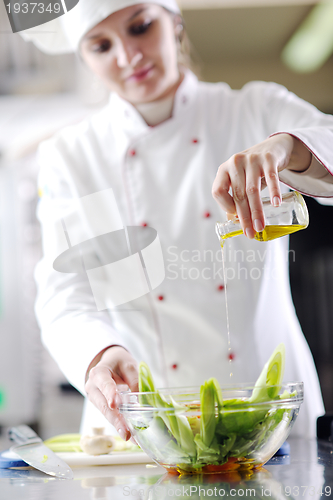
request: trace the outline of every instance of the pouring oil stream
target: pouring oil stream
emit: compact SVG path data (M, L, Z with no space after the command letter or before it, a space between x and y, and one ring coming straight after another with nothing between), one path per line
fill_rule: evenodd
M230 333L229 312L228 307L227 288L226 269L225 262L224 245L224 241L221 237L220 239L221 249L222 259L223 273L224 287L225 297L226 317L227 329L228 351L229 366L230 372L230 379L231 379L233 375L232 370L232 363L231 348Z

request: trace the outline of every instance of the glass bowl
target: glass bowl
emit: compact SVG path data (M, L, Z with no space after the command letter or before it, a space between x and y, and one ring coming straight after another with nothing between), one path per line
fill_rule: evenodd
M286 440L297 417L303 398L303 383L287 383L275 389L274 386L266 387L267 398L258 402L248 401L252 394L258 387L243 385L221 387L221 397L219 403L206 400L202 409L200 399L200 388L184 388L162 389L155 392L121 392L121 402L119 409L126 421L132 434L139 445L152 459L170 472L183 473L213 473L255 468L260 467L270 459ZM275 395L274 399L269 399L270 389Z

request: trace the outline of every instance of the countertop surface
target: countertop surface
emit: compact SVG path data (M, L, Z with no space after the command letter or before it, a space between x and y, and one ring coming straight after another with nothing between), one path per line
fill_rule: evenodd
M318 499L333 498L333 444L325 441L290 439L290 455L275 457L260 470L206 475L185 475L179 476L167 474L162 467L150 464L99 466L81 468L73 466L74 480L56 479L34 469L20 470L0 469L0 500L38 500L125 499L150 500L170 498L192 499L215 498L240 498L249 497L263 499L267 498L276 499L290 498L295 499Z

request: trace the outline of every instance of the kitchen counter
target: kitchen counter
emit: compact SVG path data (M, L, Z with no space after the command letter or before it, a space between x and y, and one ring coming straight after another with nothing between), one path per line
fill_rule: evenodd
M101 466L81 468L73 468L74 480L64 480L53 478L33 469L23 470L0 470L0 500L69 500L106 499L157 500L176 497L181 499L190 498L194 499L231 497L237 499L242 497L281 499L287 498L298 499L318 499L333 498L333 444L325 441L290 439L290 455L275 457L260 470L196 476L187 475L179 476L167 474L162 467L149 464Z

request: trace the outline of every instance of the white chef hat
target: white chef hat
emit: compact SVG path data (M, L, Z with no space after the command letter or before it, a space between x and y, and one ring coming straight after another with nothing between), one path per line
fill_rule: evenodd
M49 54L57 54L74 52L78 49L79 43L83 36L91 29L113 13L124 8L134 5L144 3L144 0L80 0L76 6L66 14L35 28L31 28L20 33L23 38L27 41L31 41L42 51ZM181 13L175 0L148 0L148 3L156 4L161 6L174 13Z

